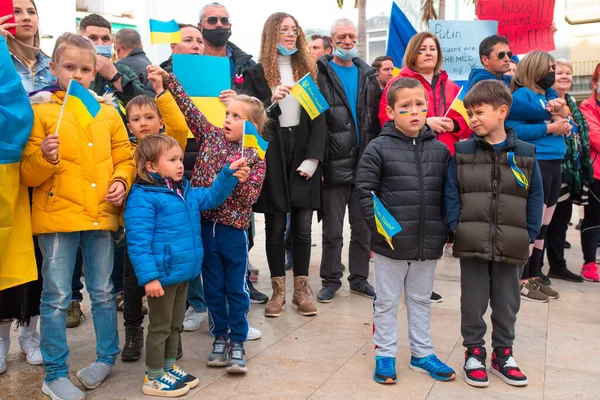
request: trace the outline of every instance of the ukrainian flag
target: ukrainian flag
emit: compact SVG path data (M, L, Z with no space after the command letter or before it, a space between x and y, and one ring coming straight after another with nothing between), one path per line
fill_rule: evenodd
M96 98L82 85L75 80L71 80L68 87L66 97L63 105L64 109L74 113L84 129L93 119L97 115L101 108Z
M392 249L395 250L392 244L392 237L403 230L400 225L383 205L376 195L371 191L374 203L374 213L377 230L386 240Z
M243 147L255 148L257 150L258 156L264 160L267 149L269 143L261 137L253 123L247 120L244 122L243 143Z
M465 120L469 125L470 120L467 113L466 109L464 105L464 100L465 92L463 91L464 87L461 86L458 93L456 97L451 104L449 110L453 110L460 114Z
M167 43L167 44L174 43L180 43L182 39L181 38L181 33L178 25L175 20L167 21L162 21L150 19L150 35L152 44Z
M295 86L291 89L291 93L303 107L309 115L312 120L329 108L329 105L319 90L311 76L307 74L297 82Z

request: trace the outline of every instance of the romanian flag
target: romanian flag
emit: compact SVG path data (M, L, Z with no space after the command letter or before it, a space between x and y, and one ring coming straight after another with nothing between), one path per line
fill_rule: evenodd
M383 205L377 196L371 191L373 197L374 205L374 213L377 230L386 240L392 249L394 250L392 243L392 237L403 230L400 225Z
M167 43L167 44L174 43L180 43L182 39L181 38L181 33L178 25L175 20L167 21L166 22L157 20L150 19L150 30L151 42L152 44Z
M101 108L101 107L96 98L81 84L74 80L70 80L63 106L64 110L74 112L83 128L85 128L93 119L97 115Z
M254 124L247 120L244 121L243 142L243 147L255 148L257 150L258 156L264 160L267 149L269 143L261 137L256 128Z
M308 74L307 74L297 82L295 86L291 89L291 93L303 107L309 115L312 120L329 108L329 105L319 90L312 77Z
M447 112L446 113L446 117L449 111L449 110L453 110L460 114L464 118L466 122L470 125L469 121L470 121L465 107L463 102L465 94L464 87L461 86L457 95L451 104Z

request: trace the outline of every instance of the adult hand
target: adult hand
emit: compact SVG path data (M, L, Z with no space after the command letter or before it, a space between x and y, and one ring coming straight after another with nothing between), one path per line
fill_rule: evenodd
M293 86L285 85L279 85L274 89L273 94L271 100L272 104L284 98L289 94L292 87Z
M14 37L8 30L8 29L15 28L19 25L15 23L4 23L13 17L13 13L8 15L0 17L0 36L5 37L3 38L9 37L14 38Z
M565 101L561 99L555 99L548 101L546 104L546 110L553 115L556 115L562 118L566 118L568 114L565 108Z
M154 90L157 96L164 92L164 77L162 72L167 73L159 67L152 65L147 66L148 78L152 83Z
M249 174L250 169L247 165L242 167L238 168L233 174L234 177L238 178L239 183L243 184L247 182Z
M307 173L303 171L296 171L300 174L299 175L303 177L307 180L311 178L311 176Z
M430 117L426 119L426 123L437 133L450 132L454 129L454 124L453 120L447 117Z
M229 167L231 171L232 170L235 171L242 167L243 167L247 166L247 158L243 157L231 163Z
M109 189L105 199L110 203L117 207L121 206L125 197L126 192L125 190L125 186L121 181L116 181L112 183Z
M160 297L164 296L164 290L162 286L158 280L156 279L144 285L145 291L147 296L152 297Z
M567 118L561 118L547 125L547 132L557 136L564 135L570 136L571 126Z
M97 55L97 72L101 74L105 79L110 80L115 76L118 71L113 62L109 59L99 55Z
M41 143L41 150L44 156L48 161L53 162L57 161L58 157L58 153L60 142L58 133L46 136Z
M219 96L219 100L226 105L236 96L237 96L237 92L233 91L235 90L228 89L223 91L222 91L220 95Z

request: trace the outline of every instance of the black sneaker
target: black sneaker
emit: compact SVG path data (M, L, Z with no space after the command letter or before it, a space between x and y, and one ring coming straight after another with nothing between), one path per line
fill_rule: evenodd
M330 285L324 285L317 295L317 300L322 303L328 303L332 302L335 295L338 289Z
M361 295L365 297L373 299L375 296L375 292L374 288L370 285L366 279L358 282L357 284L350 287L351 292L357 294Z
M247 282L249 293L250 298L250 302L256 304L264 304L268 302L269 298L268 296L257 290L249 280Z
M432 291L431 298L430 296L430 301L433 303L439 303L443 302L443 297L437 293Z
M573 273L565 267L558 269L549 269L548 277L555 279L560 279L572 282L582 282L585 280L580 275Z
M493 351L490 372L497 376L506 383L513 386L524 386L528 384L528 379L520 370L512 354L512 348L498 348Z
M143 327L138 327L132 328L126 327L125 331L126 337L126 341L122 353L122 361L127 362L137 361L141 355L141 351L143 347L144 340L143 333Z
M466 383L475 387L487 387L489 383L488 377L485 364L486 360L486 349L483 347L475 347L466 349L465 354L464 377Z

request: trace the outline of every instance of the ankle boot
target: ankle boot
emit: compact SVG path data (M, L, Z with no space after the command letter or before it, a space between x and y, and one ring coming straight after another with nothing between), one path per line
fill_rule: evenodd
M271 278L272 284L273 293L271 298L267 304L265 308L265 316L270 317L276 317L280 316L283 312L285 308L286 300L286 276L281 277Z
M126 340L125 344L123 348L122 357L122 361L129 362L138 360L140 357L144 342L143 331L143 327L126 327Z
M294 288L292 306L295 309L302 315L307 316L312 316L317 314L317 309L315 305L311 299L311 290L308 283L308 276L295 276L294 279Z

